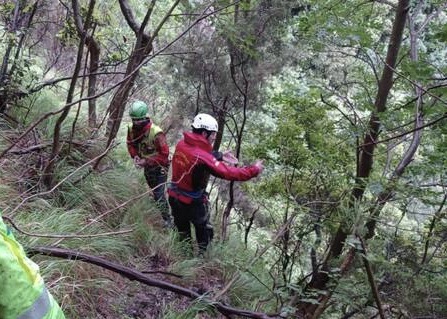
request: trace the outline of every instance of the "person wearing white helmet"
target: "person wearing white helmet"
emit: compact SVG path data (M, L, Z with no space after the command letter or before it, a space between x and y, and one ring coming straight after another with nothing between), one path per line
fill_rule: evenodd
M193 129L198 129L196 130L204 129L209 132L217 132L218 130L218 124L215 118L208 114L202 113L195 116L195 117L191 126L192 126Z
M223 154L219 152L213 152L213 146L218 129L218 123L210 114L200 113L195 116L192 125L192 132L184 132L184 137L176 146L172 161L172 179L168 189L169 201L175 225L182 240L191 240L191 222L194 226L200 253L205 251L213 236L213 230L209 220L208 200L206 191L208 174L227 180L236 181L245 181L257 176L263 171L262 160L257 160L254 164L241 167L236 167L229 165L223 161Z

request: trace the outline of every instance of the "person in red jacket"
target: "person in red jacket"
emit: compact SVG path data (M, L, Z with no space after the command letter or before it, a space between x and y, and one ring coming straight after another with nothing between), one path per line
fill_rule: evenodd
M136 101L130 106L129 115L132 120L132 126L128 128L127 141L127 145L128 151L136 166L144 169L144 173L147 183L152 190L154 199L159 207L161 212L165 227L171 227L172 222L169 212L169 207L165 195L165 187L167 180L167 175L169 164L169 149L165 135L160 127L154 124L147 115L148 111L148 105L141 101Z
M200 253L205 251L213 236L213 230L209 220L209 213L207 201L206 185L209 174L226 180L237 181L246 181L259 175L263 170L262 160L257 160L254 164L242 167L229 166L223 160L223 154L219 152L212 152L213 146L218 128L217 122L211 115L201 113L196 116L192 124L192 132L185 132L184 137L177 145L172 160L172 180L168 189L169 202L176 227L182 240L191 240L191 234L190 223L194 225L195 231Z

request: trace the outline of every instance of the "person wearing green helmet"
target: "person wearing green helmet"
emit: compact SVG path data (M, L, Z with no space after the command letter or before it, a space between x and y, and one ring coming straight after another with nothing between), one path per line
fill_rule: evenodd
M172 227L172 222L167 201L165 195L165 187L167 180L167 175L169 164L169 149L165 135L160 127L154 124L148 116L148 107L145 102L137 100L131 104L129 115L132 120L132 126L128 128L127 141L127 145L128 151L136 166L144 169L144 174L149 187L152 189L153 197L160 209L164 223L164 227L168 228Z
M43 280L40 274L38 265L34 263L31 259L27 258L23 248L16 240L8 227L4 223L0 213L0 281L2 284L0 291L0 318L5 319L64 319L65 317L60 307L46 288Z

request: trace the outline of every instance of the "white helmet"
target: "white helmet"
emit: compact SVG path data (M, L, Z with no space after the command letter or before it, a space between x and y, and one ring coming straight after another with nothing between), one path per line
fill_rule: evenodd
M193 128L198 129L204 129L208 131L212 131L217 132L218 130L218 124L215 118L210 115L203 113L199 113L201 114L196 115L193 121L192 126Z

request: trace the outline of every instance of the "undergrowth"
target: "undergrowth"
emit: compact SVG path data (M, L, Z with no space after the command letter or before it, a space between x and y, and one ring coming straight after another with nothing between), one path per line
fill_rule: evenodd
M271 279L266 276L262 259L251 264L256 250L246 248L237 236L224 243L214 242L204 258L196 258L188 244L179 242L175 231L163 229L161 216L152 199L142 172L134 168L123 147L118 147L108 159L104 171L91 171L89 166L78 170L79 164L88 160L80 151L72 150L71 156L60 160L56 166L56 180L63 182L50 192L39 187L40 176L38 167L30 165L40 158L35 154L28 154L21 157L11 154L0 161L0 201L3 214L13 219L19 230L14 230L15 235L24 247L51 246L68 249L100 257L145 273L149 276L193 290L203 296L195 301L163 290L127 280L115 273L81 261L73 261L37 255L31 257L39 265L48 288L62 306L67 318L194 318L199 313L201 318L219 318L220 316L212 306L213 300L225 289L217 301L245 309L256 307L259 301L272 293L268 288ZM0 139L0 145L3 149L7 144L4 139Z

